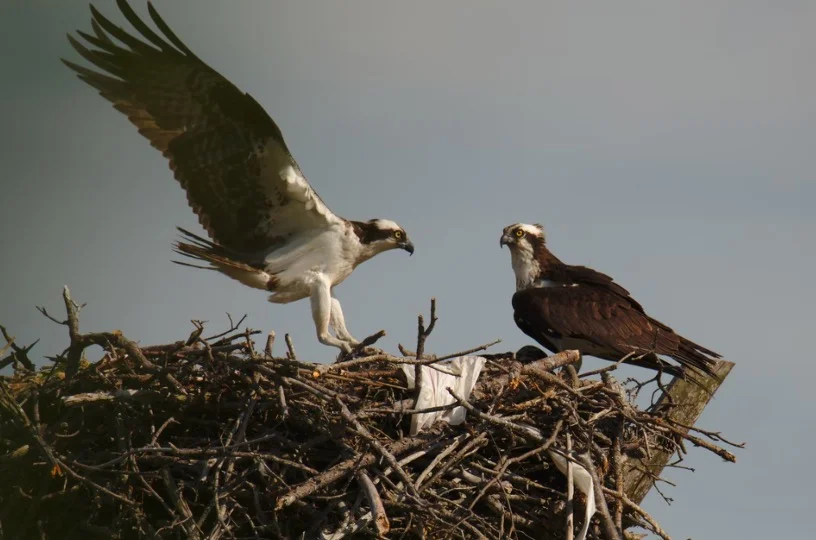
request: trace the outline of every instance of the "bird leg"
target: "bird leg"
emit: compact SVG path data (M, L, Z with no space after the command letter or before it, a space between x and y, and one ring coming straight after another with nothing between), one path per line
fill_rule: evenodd
M331 312L330 325L334 330L336 337L344 341L346 341L353 347L361 343L353 337L346 328L342 309L338 299L332 296L331 301Z
M323 344L340 348L345 353L349 353L353 347L349 342L329 334L329 327L332 317L332 303L331 288L327 279L321 277L315 280L311 290L311 308L316 330L318 340Z

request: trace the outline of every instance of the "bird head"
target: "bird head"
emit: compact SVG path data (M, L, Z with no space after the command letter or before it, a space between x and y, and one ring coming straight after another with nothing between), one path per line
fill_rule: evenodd
M545 244L545 237L543 225L537 224L531 224L518 223L504 227L500 242L500 247L507 245L511 251L520 250L528 250L532 253L538 245Z
M366 252L367 258L382 252L394 249L403 249L412 255L414 251L414 245L409 239L405 230L395 222L387 219L373 219L366 222L352 222L356 233L364 247Z
M516 279L517 291L529 286L539 277L541 266L538 260L540 253L544 250L545 238L543 226L538 224L531 225L529 224L517 223L504 228L500 241L500 247L507 245L510 251L512 265Z

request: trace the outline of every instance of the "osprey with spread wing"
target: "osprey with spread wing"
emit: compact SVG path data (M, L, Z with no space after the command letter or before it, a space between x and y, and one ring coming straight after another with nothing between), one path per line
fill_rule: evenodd
M129 119L143 136L169 160L170 168L186 193L188 202L212 241L180 229L184 239L175 244L176 252L207 264L199 267L216 270L248 286L271 292L269 302L284 304L309 297L319 341L347 352L359 343L346 328L340 303L333 296L333 287L345 280L357 265L384 251L399 248L413 253L414 248L404 229L391 220L350 221L334 214L311 187L286 146L281 131L263 107L202 61L182 43L149 2L149 15L162 35L149 28L124 0L116 0L121 11L143 39L134 37L108 20L91 5L93 34L77 31L92 49L68 35L69 41L79 54L98 68L99 72L62 60L67 65Z
M515 322L522 331L553 352L575 349L584 354L608 360L625 362L681 376L685 375L687 369L698 374L713 375L713 368L720 355L677 334L672 329L647 315L641 305L623 288L606 275L586 267L563 264L546 246L543 226L518 223L504 228L499 245L509 247L516 280L516 291L512 299ZM680 366L670 364L660 359L661 355L673 358Z

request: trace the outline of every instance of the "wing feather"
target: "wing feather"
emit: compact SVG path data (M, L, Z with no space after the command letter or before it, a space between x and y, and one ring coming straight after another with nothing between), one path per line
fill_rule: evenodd
M623 287L614 281L612 277L585 266L575 265L561 265L559 271L563 274L556 277L570 283L584 283L601 287L615 294L627 299L629 304L633 307L643 312L642 306L631 297L629 292Z
M91 5L93 34L77 32L85 44L69 35L69 42L78 53L100 72L63 60L83 81L96 89L134 124L142 135L167 158L175 177L187 194L188 201L202 225L215 241L232 249L247 252L262 251L293 235L326 228L343 221L332 213L309 184L288 149L278 126L256 101L202 61L179 39L149 2L148 11L159 32L152 30L124 0L116 0L120 10L144 41L117 26Z
M615 360L633 352L637 354L650 353L672 357L683 366L710 374L714 361L719 355L685 339L663 324L646 315L635 301L612 290L590 285L581 285L573 287L558 287L532 288L516 292L513 297L514 317L521 330L540 343L554 351L550 337L569 337L589 341L599 349L608 351L606 359Z

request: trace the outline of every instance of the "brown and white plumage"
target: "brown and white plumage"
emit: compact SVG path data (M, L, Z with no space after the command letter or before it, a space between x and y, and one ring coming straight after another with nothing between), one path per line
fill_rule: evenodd
M671 328L647 315L642 306L622 287L606 275L586 267L563 264L547 247L543 228L539 225L515 224L504 228L500 243L509 246L517 287L512 299L515 322L522 331L553 352L576 348L584 354L615 361L631 355L627 362L681 376L688 367L695 372L711 375L715 361L720 355L677 334ZM665 362L658 356L667 356L677 361L680 367Z
M148 12L161 35L144 23L124 0L117 0L118 7L143 39L132 36L105 18L91 5L93 34L78 32L87 44L67 36L75 50L100 71L96 71L62 60L131 121L143 136L169 160L170 167L187 196L188 202L212 241L182 230L184 241L177 242L176 250L247 285L272 292L271 302L286 303L310 296L319 340L348 351L356 342L346 330L339 304L331 295L331 289L345 279L358 264L383 251L399 247L412 253L413 247L402 227L389 220L349 221L334 214L311 187L290 152L276 123L250 95L243 92L197 57L171 30L148 1ZM330 323L338 337L331 337L326 330Z

